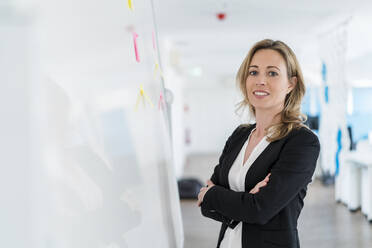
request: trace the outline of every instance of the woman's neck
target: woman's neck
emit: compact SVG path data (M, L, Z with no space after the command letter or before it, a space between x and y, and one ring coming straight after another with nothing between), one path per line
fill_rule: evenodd
M256 120L256 137L262 137L266 135L265 129L270 126L272 125L280 122L280 115L277 114L281 112L277 110L275 111L258 111L256 110L255 118Z

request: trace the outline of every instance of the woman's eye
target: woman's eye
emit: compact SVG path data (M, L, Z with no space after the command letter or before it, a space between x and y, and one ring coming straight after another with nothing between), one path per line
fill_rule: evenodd
M252 75L253 76L257 74L257 71L251 71L250 70L249 75Z
M278 74L278 73L274 71L270 71L268 74L270 75L268 76L277 76Z

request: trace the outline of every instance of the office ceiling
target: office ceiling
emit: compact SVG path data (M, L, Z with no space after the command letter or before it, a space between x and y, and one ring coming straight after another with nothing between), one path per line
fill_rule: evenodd
M340 1L332 0L326 1L322 0L306 1L283 0L279 1L271 0L254 1L248 0L232 0L228 1L214 0L206 0L202 1L194 0L185 1L177 0L154 0L156 17L160 38L168 40L179 57L179 66L185 74L191 78L189 84L193 87L201 82L218 82L222 84L230 84L233 79L242 60L253 43L264 38L280 39L289 44L295 51L303 67L305 77L309 78L312 83L319 81L319 49L318 45L319 35L326 33L342 23L347 22L349 26L349 35L347 56L350 61L354 61L359 57L372 50L372 39L366 30L370 30L371 19L368 14L372 6L368 1ZM218 20L217 13L226 13L226 18L222 21Z

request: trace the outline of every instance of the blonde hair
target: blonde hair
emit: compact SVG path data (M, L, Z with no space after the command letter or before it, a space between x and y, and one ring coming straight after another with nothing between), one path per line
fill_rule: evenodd
M279 113L281 117L280 123L269 126L266 130L266 133L270 128L270 135L268 139L270 142L281 139L286 136L295 128L306 127L303 123L306 121L307 117L301 111L301 102L305 92L305 88L304 81L301 69L297 59L293 51L283 42L278 40L274 41L270 39L266 39L258 42L251 48L241 65L238 71L236 79L241 92L242 92L244 99L237 104L237 110L248 106L251 113L255 116L255 110L254 106L250 104L246 89L246 81L249 74L249 66L254 55L258 50L265 49L270 49L279 52L285 61L289 80L293 77L297 77L297 82L292 90L286 96L283 110Z

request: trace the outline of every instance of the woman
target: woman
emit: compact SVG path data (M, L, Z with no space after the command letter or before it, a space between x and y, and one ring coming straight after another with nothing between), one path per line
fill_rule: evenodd
M301 101L305 92L304 82L301 70L295 55L291 49L283 42L266 39L255 44L251 49L240 67L237 77L237 81L244 96L244 100L240 103L241 107L248 106L251 113L255 118L256 123L252 125L241 124L228 139L213 174L205 187L201 189L198 198L198 203L204 216L222 222L217 247L226 248L270 248L277 247L300 248L297 229L297 220L301 211L308 184L311 182L320 148L317 136L303 124L305 119L300 110Z

